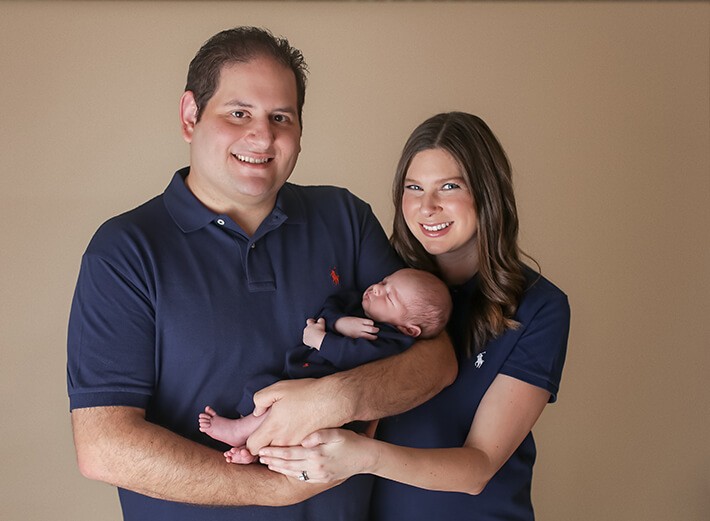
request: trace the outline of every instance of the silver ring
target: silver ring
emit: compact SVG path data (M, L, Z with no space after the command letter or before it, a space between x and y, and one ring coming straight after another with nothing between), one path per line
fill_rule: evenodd
M307 481L310 479L306 471L304 469L299 477L298 475L298 479L301 481Z

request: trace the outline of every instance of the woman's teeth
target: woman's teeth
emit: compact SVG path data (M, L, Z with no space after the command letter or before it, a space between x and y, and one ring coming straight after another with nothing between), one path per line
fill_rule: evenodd
M447 223L443 223L435 225L430 225L422 224L422 226L426 231L433 232L439 231L448 227L453 223L451 222L445 222Z

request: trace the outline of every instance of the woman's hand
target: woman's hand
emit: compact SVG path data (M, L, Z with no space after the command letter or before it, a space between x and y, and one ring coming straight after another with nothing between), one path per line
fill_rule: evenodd
M260 462L267 465L270 470L295 478L308 477L308 481L314 483L328 483L346 479L356 474L368 473L377 459L376 454L377 443L365 436L343 429L325 429L314 432L304 439L301 446L287 447L265 447L259 451Z

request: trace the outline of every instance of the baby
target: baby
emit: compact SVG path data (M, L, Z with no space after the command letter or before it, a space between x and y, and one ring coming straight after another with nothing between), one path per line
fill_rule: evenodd
M318 377L355 367L364 363L402 352L413 344L416 338L432 338L443 330L450 316L452 305L448 288L439 278L425 271L406 268L396 272L370 287L361 295L351 292L334 295L327 300L317 320L309 317L303 332L303 344L287 352L284 373L281 377L296 378ZM265 420L266 414L253 416L253 393L249 389L260 389L280 379L275 376L263 375L247 386L247 392L237 408L242 418L231 419L220 416L209 406L199 416L199 429L213 438L234 446L224 454L228 462L247 464L256 460L244 446L248 437Z

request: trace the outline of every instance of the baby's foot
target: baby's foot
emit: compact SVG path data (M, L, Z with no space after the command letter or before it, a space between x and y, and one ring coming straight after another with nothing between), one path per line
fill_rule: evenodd
M199 430L213 438L233 446L241 446L245 444L248 436L242 427L240 419L232 419L221 417L211 407L207 406L204 413L200 413L198 418Z
M225 458L228 463L243 464L250 464L254 462L258 457L252 455L246 448L245 445L241 447L234 447L228 451L224 453Z

